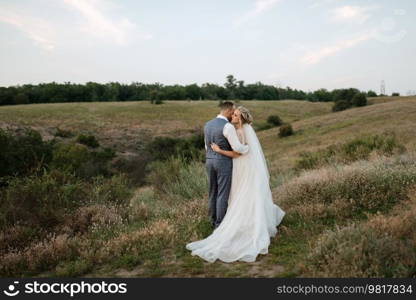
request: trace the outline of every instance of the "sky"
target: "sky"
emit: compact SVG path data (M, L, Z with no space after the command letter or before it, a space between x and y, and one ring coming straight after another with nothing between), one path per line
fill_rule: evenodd
M15 0L0 0L0 86L48 82L65 82L84 83L90 81L103 83L114 81L125 83L137 82L171 84L213 83L224 84L226 75L231 74L248 84L260 81L266 84L312 91L322 88L329 89L355 87L361 90L373 90L380 93L381 80L385 81L386 93L398 92L404 95L411 91L416 91L416 1L412 0L230 0L224 1L212 0Z

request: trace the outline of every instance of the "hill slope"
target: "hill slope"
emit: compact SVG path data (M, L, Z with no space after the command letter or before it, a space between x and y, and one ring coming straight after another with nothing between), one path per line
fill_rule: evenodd
M414 195L416 190L416 99L396 99L334 113L330 112L331 103L308 103L300 101L258 102L243 103L252 111L255 118L263 123L269 114L277 114L287 121L291 121L296 134L285 138L277 138L278 128L258 132L271 170L274 201L285 210L287 214L270 246L268 255L259 257L255 263L209 264L191 256L184 248L186 242L207 236L211 232L206 217L206 182L204 166L197 162L185 165L180 161L170 161L156 165L149 180L150 186L137 188L128 208L130 222L103 228L78 237L66 237L57 245L56 239L44 241L43 247L64 257L59 265L39 275L82 276L150 276L239 277L314 276L345 277L385 277L416 276L416 243L415 236L416 204ZM200 126L216 113L216 107L211 103L172 102L158 107L146 104L126 103L42 105L38 107L12 107L0 108L0 114L3 124L38 126L51 134L54 126L59 125L77 130L92 130L100 139L113 138L116 143L123 143L122 149L128 149L130 135L123 135L123 131L132 133L143 126L158 135L187 134L195 125ZM306 150L323 163L308 170L297 169L299 161ZM3 257L12 267L21 263L15 254ZM77 256L68 258L62 244L72 249L78 244ZM43 262L46 257L30 257ZM41 246L33 245L32 253ZM358 249L352 254L348 249ZM343 163L345 156L350 160Z
M315 116L302 120L291 123L296 134L295 135L284 139L277 138L278 129L276 128L261 132L258 134L263 146L265 150L265 154L271 164L272 173L283 172L294 167L295 161L301 151L313 151L332 144L343 143L356 137L365 134L378 134L391 131L396 133L399 140L402 143L410 150L416 150L416 105L416 97L411 100L408 99L383 102L364 107L351 109L319 116Z
M147 140L156 135L180 136L188 134L196 129L201 128L206 121L214 117L218 112L218 101L167 101L162 105L154 105L146 101L134 102L94 102L43 104L36 104L0 107L0 128L20 126L25 125L39 130L46 139L51 138L56 131L57 127L75 132L88 132L95 135L105 145L112 146L121 151L133 151L136 143ZM255 125L263 125L269 115L278 114L283 120L290 122L312 116L325 114L331 111L331 103L315 103L304 101L286 100L284 101L243 101L239 103L248 107L256 117Z

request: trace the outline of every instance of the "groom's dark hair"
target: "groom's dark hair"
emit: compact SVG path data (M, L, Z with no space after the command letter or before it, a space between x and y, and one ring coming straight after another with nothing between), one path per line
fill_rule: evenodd
M219 106L223 112L224 109L225 110L232 109L234 107L234 103L231 101L223 101L225 102L220 102Z

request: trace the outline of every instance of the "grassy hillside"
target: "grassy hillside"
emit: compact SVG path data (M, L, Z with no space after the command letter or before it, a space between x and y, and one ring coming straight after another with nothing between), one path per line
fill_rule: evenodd
M320 116L313 116L309 118L295 122L292 125L295 132L298 132L294 136L284 139L276 139L278 128L265 131L259 133L266 155L271 164L272 173L284 172L294 167L296 159L301 151L312 151L323 148L331 144L342 143L365 134L381 134L384 132L395 132L399 141L405 145L410 150L416 150L416 129L415 124L416 120L413 116L416 112L416 97L398 100L398 97L392 97L390 101L382 102L367 106L334 113L330 113Z
M120 150L132 150L136 141L140 141L156 135L180 136L202 127L205 122L215 116L218 112L218 101L191 102L185 101L167 101L162 105L154 105L145 100L141 102L110 102L39 104L0 107L0 127L25 125L39 130L45 138L50 138L56 132L56 128L66 129L76 132L89 132L96 135L102 143L113 146ZM269 115L278 114L283 120L290 122L312 116L322 115L329 112L331 108L331 103L315 103L303 101L288 100L284 101L242 101L241 104L247 106L256 117L255 125L263 125Z
M206 181L204 165L197 161L187 163L178 159L154 163L144 187L134 187L125 207L114 206L97 201L79 208L64 225L83 227L81 234L75 234L66 226L59 227L54 234L14 251L2 252L0 270L2 275L57 276L123 276L272 277L312 276L347 277L401 277L416 276L416 197L416 122L413 116L416 111L416 98L395 98L375 101L373 105L332 113L332 103L313 103L300 101L254 102L242 103L252 111L257 124L262 124L270 114L277 114L285 121L291 122L296 134L285 138L277 137L278 128L258 132L271 172L274 201L288 212L270 246L268 256L260 255L255 263L206 263L183 248L186 243L210 235L210 228L207 218ZM158 106L145 103L127 102L123 103L78 103L0 107L0 118L3 127L26 125L40 129L46 136L53 135L56 126L75 131L91 131L104 143L122 145L119 150L129 150L133 139L140 139L145 135L185 135L218 113L214 102L171 102ZM7 242L11 233L24 236L21 228L17 227L0 235L0 240ZM99 187L93 197L100 199L104 186ZM119 181L113 182L112 187L119 188Z
M377 104L387 102L394 102L398 100L408 100L412 101L416 100L416 96L405 96L397 97L385 96L383 97L376 97L368 98L368 103L371 104Z

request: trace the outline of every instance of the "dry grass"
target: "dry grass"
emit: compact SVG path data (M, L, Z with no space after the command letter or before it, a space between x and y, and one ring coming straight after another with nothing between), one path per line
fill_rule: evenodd
M410 188L408 192L408 199L396 205L392 211L386 215L378 214L370 216L367 222L359 223L351 223L344 227L338 227L334 230L329 230L323 233L314 244L307 258L307 263L301 269L304 277L416 277L416 188Z
M368 213L386 213L395 205L407 199L408 188L416 184L416 157L413 153L391 157L377 157L371 161L360 160L348 165L336 165L305 172L299 176L289 180L274 190L273 195L277 202L285 208L288 213L286 221L295 226L306 223L320 225L341 224L346 221L365 218Z
M157 135L186 135L196 128L201 128L206 121L214 117L218 112L218 101L167 101L162 105L153 105L146 101L138 102L102 102L80 103L36 104L14 106L0 106L0 127L15 126L29 126L40 131L45 138L52 138L58 127L75 133L82 132L89 132L95 135L103 145L113 146L121 151L133 151L142 141ZM330 112L331 103L314 103L306 101L286 100L284 101L243 101L239 103L249 108L256 117L256 122L264 123L270 114L277 114L284 120L290 122L312 116L322 115Z
M374 105L346 110L319 116L316 116L291 123L296 135L284 138L278 138L278 128L272 129L258 133L259 137L265 150L265 154L269 162L272 174L276 176L281 173L285 173L294 168L299 157L302 151L315 151L326 147L335 143L343 143L363 135L376 134L382 135L388 132L394 132L398 138L398 142L406 147L408 151L416 150L416 127L415 119L411 116L416 114L416 96L408 99L391 101Z
M394 102L400 100L409 100L414 101L416 100L416 96L404 96L396 97L387 96L383 97L376 97L368 98L368 104L378 104L388 102Z
M87 276L205 277L346 276L369 277L375 276L396 277L413 274L415 257L415 201L416 157L414 153L416 144L413 114L416 110L416 98L381 101L373 105L330 114L331 103L314 103L299 101L256 101L244 103L253 113L256 119L263 123L270 114L278 114L283 120L291 122L296 134L286 138L277 138L278 127L258 133L271 168L274 200L287 212L277 237L273 239L267 256L261 256L255 264L238 263L228 264L219 262L208 264L191 255L184 247L187 242L205 237L211 232L207 216L207 201L203 191L205 184L203 165L196 163L179 170L177 180L157 182L164 174L153 173L153 185L137 189L127 207L107 206L99 201L103 197L110 197L111 191L100 185L92 192L94 203L79 209L66 219L57 231L40 240L34 239L23 248L18 246L31 233L27 228L17 226L0 234L0 240L17 246L7 252L5 248L0 258L1 275L16 276ZM28 105L17 107L0 107L0 117L4 125L28 125L42 128L45 133L53 134L53 128L57 126L74 131L91 130L101 142L121 143L120 149L131 149L145 134L170 135L185 134L215 115L217 102L171 102L158 106L137 102L81 103ZM300 152L318 150L335 143L341 143L364 134L381 134L393 131L409 153L387 157L375 155L348 165L336 164L298 174L292 171Z

